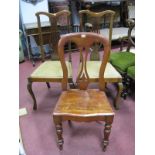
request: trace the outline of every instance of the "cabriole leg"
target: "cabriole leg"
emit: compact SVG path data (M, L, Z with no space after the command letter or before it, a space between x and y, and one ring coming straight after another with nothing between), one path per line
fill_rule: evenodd
M32 83L29 79L28 81L27 88L29 93L30 93L31 96L33 100L33 110L37 110L37 106L36 99L32 90Z

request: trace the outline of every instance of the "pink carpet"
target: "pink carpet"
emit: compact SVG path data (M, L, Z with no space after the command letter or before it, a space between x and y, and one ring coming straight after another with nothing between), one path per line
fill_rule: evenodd
M36 67L32 67L32 62L27 61L19 65L20 83L19 93L19 97L20 108L26 107L28 111L28 115L20 117L20 123L23 141L25 149L27 155L104 155L134 155L135 145L135 135L134 131L135 127L135 112L134 97L129 97L125 100L122 99L120 105L120 110L117 111L115 110L116 115L114 120L110 137L110 141L106 152L102 152L101 143L103 136L104 123L100 122L82 123L72 122L72 126L69 126L68 122L63 122L63 128L64 146L62 151L59 151L56 142L56 138L55 127L53 123L52 114L53 109L61 93L61 88L60 84L56 83L50 83L52 88L48 89L45 83L33 83L33 89L37 100L38 106L38 110L34 112L32 109L32 99L27 90L27 78L32 72L40 63L38 62L36 63ZM112 105L114 98L116 94L116 88L114 84L109 84L108 87L107 94ZM73 60L74 63L75 57L74 55Z

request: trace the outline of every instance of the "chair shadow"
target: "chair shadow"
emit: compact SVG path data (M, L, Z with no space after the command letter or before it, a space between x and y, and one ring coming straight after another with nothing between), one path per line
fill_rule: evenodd
M75 125L75 124L72 120L69 124L68 122L69 127L70 131L69 129L70 137L74 138L72 137L78 137L82 138L85 137L89 137L90 135L94 135L93 136L98 138L100 140L104 139L102 138L103 134L102 135L104 128L104 121L103 123L100 121L96 121L96 123L94 120L93 124L91 121L92 125L92 127L89 123L89 125L86 124L90 122L82 122L81 124L81 122ZM95 123L95 126L94 124Z

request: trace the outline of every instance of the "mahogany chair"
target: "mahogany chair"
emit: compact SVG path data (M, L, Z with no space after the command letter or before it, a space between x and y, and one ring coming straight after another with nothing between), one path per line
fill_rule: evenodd
M104 76L106 66L110 53L110 45L108 40L102 36L98 34L89 32L82 32L80 33L71 33L62 37L59 41L59 49L58 51L63 72L62 86L63 92L62 92L53 112L53 119L55 124L58 141L58 146L61 151L63 148L63 142L64 142L62 134L62 121L76 121L80 122L99 121L105 121L105 125L103 143L102 143L104 152L109 142L109 137L114 116L114 113L106 95L104 91L105 89L105 81ZM72 41L77 45L79 52L79 64L81 60L82 67L80 69L77 76L76 82L78 89L68 89L67 85L68 81L68 71L64 56L64 46L68 41ZM102 63L100 64L100 68L98 72L99 79L98 81L99 85L99 89L87 89L90 81L89 75L87 71L87 61L89 49L93 43L100 43L104 45L104 55L102 59Z
M43 47L45 42L47 43L48 41L49 46L53 49L53 53L51 55L51 59L53 60L49 60L44 62L36 69L33 72L28 78L28 81L27 88L29 92L33 99L33 109L36 110L37 108L37 106L36 99L32 90L32 83L35 82L46 82L46 83L49 89L50 87L49 81L50 82L61 82L61 81L63 77L61 65L58 56L58 42L61 37L60 34L61 33L59 29L58 22L60 17L67 17L67 25L69 25L69 22L70 12L66 10L65 10L55 13L40 12L36 13L38 24L39 35L41 52L43 62L45 59L45 54L44 47ZM41 16L45 16L49 18L50 26L50 32L49 30L46 32L42 32L41 17ZM69 61L66 61L66 63L68 71L68 79L73 85L72 78L71 57L70 52L69 51ZM67 33L69 33L69 27L67 27ZM48 39L46 35L50 36Z
M109 29L108 36L103 34L102 35L107 38L109 38L109 49L111 52L111 41L112 37L113 23L115 12L110 10L108 10L100 12L93 12L89 10L81 10L80 12L79 10L80 20L80 31L88 31L86 30L100 34L100 29L105 26L109 26ZM122 81L122 77L118 71L108 62L106 66L104 77L106 83L117 83L118 87L118 91L114 102L114 105L116 109L119 109L120 96L123 88ZM90 49L91 53L90 57L90 61L86 62L88 63L88 72L90 79L91 82L97 82L99 78L98 73L101 62L100 57L99 50L100 52L101 45L95 44L93 48ZM84 17L88 19L89 19L89 23L86 21L85 23ZM108 20L109 24L103 22Z

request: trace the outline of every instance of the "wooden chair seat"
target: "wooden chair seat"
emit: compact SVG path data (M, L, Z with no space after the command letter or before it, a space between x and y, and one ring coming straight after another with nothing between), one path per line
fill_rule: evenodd
M122 81L122 77L118 71L108 62L106 66L104 76L105 82L120 82ZM99 70L101 65L101 61L87 61L87 71L91 82L92 81L98 81L99 77ZM79 69L80 71L81 65L80 63Z
M32 79L55 79L59 80L63 78L63 74L61 65L60 61L47 61L43 63L30 75L31 80ZM71 63L67 61L66 62L66 63L68 71L68 78L72 78L72 70Z
M109 115L114 115L114 113L104 92L99 90L93 89L84 90L74 89L70 89L72 90L65 91L62 93L58 101L53 113L54 116L71 116L88 117L97 116L95 117ZM71 119L72 121L72 118ZM74 121L74 118L73 119Z

